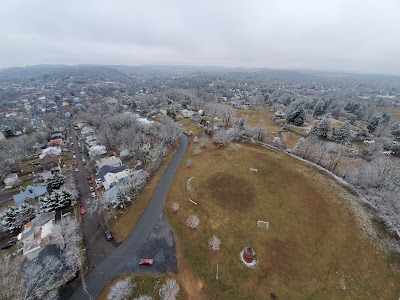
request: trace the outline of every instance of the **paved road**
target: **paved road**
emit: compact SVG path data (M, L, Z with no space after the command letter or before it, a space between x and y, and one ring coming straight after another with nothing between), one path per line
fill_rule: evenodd
M102 255L100 256L88 256L89 267L92 268L101 262L107 255L112 253L118 244L108 242L104 236L107 226L101 213L97 211L90 214L86 214L82 216L82 228L85 247L89 253L94 252ZM79 152L78 138L71 122L70 123L70 135L73 138L68 141L74 143L73 148L75 151L76 159L78 163L77 168L78 166L79 171L75 172L76 165L71 172L75 173L76 182L80 195L80 204L87 207L88 202L91 200L91 193L89 189L90 186L86 178L90 175L88 168L89 159L86 158L87 163L85 166L82 161L84 154Z
M92 299L95 299L106 285L115 277L119 274L129 270L129 263L140 249L149 235L152 231L164 209L166 197L178 166L186 151L188 143L188 138L182 134L180 141L180 145L175 155L163 175L149 203L142 216L131 235L110 255L94 268L86 277L87 288ZM80 284L70 298L72 300L91 299L83 290Z

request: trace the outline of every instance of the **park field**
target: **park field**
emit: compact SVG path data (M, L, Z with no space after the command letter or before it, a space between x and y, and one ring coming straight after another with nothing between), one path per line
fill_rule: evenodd
M216 147L210 144L197 155L192 152L197 145L191 141L186 156L178 170L168 196L166 207L167 215L176 237L179 273L178 280L190 299L270 299L271 292L281 299L398 299L400 291L400 257L382 248L378 240L369 234L371 225L359 216L362 209L353 195L326 174L283 153L249 144L232 144L226 147ZM257 264L252 270L244 266L238 256L245 246L251 246L256 254ZM220 251L208 250L208 240L215 234L222 240ZM197 229L189 229L185 222L191 214L199 217L201 223ZM257 228L257 220L269 221L269 230ZM174 214L170 206L174 202L178 202L181 208ZM187 180L192 177L193 192L187 192ZM250 172L249 168L257 168L258 172ZM219 272L216 280L217 262ZM192 164L186 163L189 157ZM198 204L193 204L190 199Z

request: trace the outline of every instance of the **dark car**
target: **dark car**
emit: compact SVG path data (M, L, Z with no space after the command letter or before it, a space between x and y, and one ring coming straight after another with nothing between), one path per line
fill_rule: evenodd
M106 239L109 241L111 241L113 238L111 232L112 231L106 231L105 234Z
M4 250L9 248L17 244L16 243L15 241L10 241L6 243L1 246L1 250Z

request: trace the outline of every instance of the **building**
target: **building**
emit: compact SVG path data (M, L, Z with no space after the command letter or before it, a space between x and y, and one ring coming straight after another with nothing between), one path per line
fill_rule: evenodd
M15 206L19 206L23 203L28 199L30 199L34 200L41 196L42 196L47 193L47 188L48 187L39 185L40 186L34 186L28 185L23 192L20 193L13 196L13 201L14 199Z

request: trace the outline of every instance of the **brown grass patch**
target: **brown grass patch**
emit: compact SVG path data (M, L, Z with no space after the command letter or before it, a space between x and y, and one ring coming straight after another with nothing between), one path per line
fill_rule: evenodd
M221 148L209 146L197 156L192 156L192 167L180 166L168 196L167 209L175 200L180 204L180 211L174 215L168 208L167 214L177 239L179 278L183 283L190 274L190 282L183 285L192 299L263 299L273 291L281 299L394 299L399 293L400 274L396 269L398 265L396 258L378 248L376 243L364 232L357 216L348 201L355 198L328 176L299 161L280 152L245 144L236 144L236 146ZM247 269L239 260L239 252L248 244L254 248L258 262L254 269ZM215 252L208 250L208 239L215 234L222 240L221 250ZM191 231L185 224L187 217L194 214L200 218L200 227ZM257 219L271 222L269 230L257 229ZM186 180L193 176L193 192L186 194ZM216 263L218 261L220 279L215 281ZM248 199L252 199L244 210L241 205ZM195 145L190 144L187 154L191 154ZM250 167L258 169L258 173L249 172ZM198 206L189 202L188 198L196 201Z

